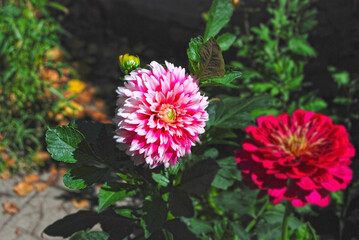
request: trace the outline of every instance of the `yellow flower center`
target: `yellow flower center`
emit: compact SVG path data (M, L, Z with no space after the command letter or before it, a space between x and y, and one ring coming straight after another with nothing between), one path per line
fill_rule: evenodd
M173 106L171 106L166 104L162 106L160 110L157 114L158 117L163 121L167 123L172 123L176 121L176 117L177 115L176 111Z

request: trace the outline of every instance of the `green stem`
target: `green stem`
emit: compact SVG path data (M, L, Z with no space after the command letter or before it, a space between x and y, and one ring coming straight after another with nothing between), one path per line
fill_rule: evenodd
M292 204L288 201L286 201L285 211L284 213L282 225L282 240L288 240L288 229L289 219L291 212L292 208Z
M269 203L269 199L268 198L261 208L258 213L256 217L249 223L245 229L245 230L247 233L257 224L258 220L265 211L266 210Z

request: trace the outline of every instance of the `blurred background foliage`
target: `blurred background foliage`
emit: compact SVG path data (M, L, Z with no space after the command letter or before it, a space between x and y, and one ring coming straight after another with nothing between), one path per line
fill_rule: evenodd
M33 165L36 153L43 148L43 135L46 125L66 124L72 117L85 117L105 122L112 118L116 100L115 89L118 85L118 56L127 52L140 56L143 63L168 60L177 65L188 66L186 51L190 39L201 34L208 19L208 10L212 0L155 1L141 0L134 1L128 0L111 1L99 0L61 0L57 1L39 0L1 0L0 8L0 172L12 165L15 170L21 164L27 168ZM254 116L292 112L298 108L324 113L331 116L335 122L345 124L350 134L351 139L357 150L359 146L359 70L357 66L359 59L359 6L357 0L317 0L242 0L233 2L233 17L216 39L222 50L227 69L242 71L242 77L232 82L235 86L231 90L207 86L206 91L213 95L224 93L243 98L268 94L276 100L274 106L252 112ZM243 133L239 129L233 132L225 132L231 139L232 146L215 146L214 154L221 169L214 182L208 199L194 200L196 219L190 226L199 226L193 231L206 240L213 232L218 239L235 234L247 238L246 229L238 228L236 221L248 223L247 228L260 228L258 239L264 239L272 231L281 219L283 208L279 205L263 213L262 206L268 207L265 202L247 201L254 198L243 197L256 194L241 185L239 173L229 170L234 167L229 158L243 137ZM309 207L298 209L296 216L303 221L309 221L323 239L348 239L359 236L358 228L359 218L358 164L357 157L353 160L354 180L347 190L333 194L333 200L330 207L322 209ZM249 208L251 215L243 212L243 206ZM252 219L257 219L256 225L251 225ZM310 224L299 227L311 229ZM224 134L223 128L217 131ZM85 79L85 82L73 78ZM11 163L16 158L16 164Z

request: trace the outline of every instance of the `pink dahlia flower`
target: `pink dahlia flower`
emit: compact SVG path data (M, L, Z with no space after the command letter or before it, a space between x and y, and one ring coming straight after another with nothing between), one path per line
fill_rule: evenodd
M333 124L331 119L324 115L302 110L296 110L291 117L286 113L282 114L277 117L272 116L258 117L258 127L251 126L247 127L246 131L252 139L246 139L243 144L243 150L236 150L236 159L239 168L242 172L243 179L253 187L261 189L269 194L272 203L277 204L283 199L290 201L296 208L308 204L315 204L322 207L328 205L330 200L329 192L334 192L346 188L352 178L352 170L347 166L351 163L351 159L355 154L355 150L348 139L348 134L343 126Z
M198 81L191 76L185 74L185 69L177 67L170 63L166 62L166 68L154 61L150 64L151 70L138 68L125 77L126 82L124 86L117 89L119 96L117 103L118 109L115 120L117 125L116 136L116 140L133 160L136 164L147 163L151 168L161 164L168 167L176 164L178 158L191 153L191 148L199 139L198 135L204 133L205 122L208 120L208 115L205 109L208 104L207 97L200 94L198 86Z

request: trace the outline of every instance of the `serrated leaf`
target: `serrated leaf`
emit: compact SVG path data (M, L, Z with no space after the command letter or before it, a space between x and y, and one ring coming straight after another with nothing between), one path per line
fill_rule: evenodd
M170 192L169 203L169 208L172 214L177 217L186 217L188 218L193 217L194 213L194 208L192 202L187 193L179 189L175 188Z
M214 0L209 11L208 20L205 31L204 36L204 42L208 41L211 37L215 37L219 32L229 21L233 13L233 9L231 0Z
M46 135L47 149L50 154L52 158L58 161L62 161L68 163L75 163L78 161L82 161L93 160L98 161L98 160L89 146L84 137L80 132L72 127L68 126L62 126L54 128L47 130Z
M72 240L106 240L110 237L109 236L108 234L104 232L95 231L93 232L78 232L73 236L69 239Z
M225 72L225 67L223 57L219 46L213 38L210 38L209 40L201 45L199 49L200 61L199 69L198 70L195 74L201 81L211 78L216 77L222 78L224 76Z
M235 80L238 79L241 75L241 73L239 72L233 71L235 72L231 72L227 73L222 77L216 77L207 79L204 83L205 84L209 84L220 85L232 88L238 88L238 86L231 83Z
M169 179L167 177L160 173L154 173L153 171L152 176L153 180L159 184L161 186L166 187L168 185L169 181Z
M254 119L250 112L257 109L263 109L267 108L271 105L272 99L269 95L263 95L262 96L254 97L247 99L241 99L237 97L219 96L220 101L212 101L208 107L208 110L210 118L207 123L208 127L213 126L221 128L244 128L250 124L254 121Z
M123 187L123 185L117 183L113 183L109 182L111 183L105 183L101 188L98 195L99 202L98 211L101 212L106 208L111 205L112 205L118 201L123 199L127 197L130 197L136 194L136 190L130 190Z
M108 170L109 169L102 169L94 167L87 166L83 166L75 168L74 168L67 171L63 178L64 185L71 189L82 189L92 185L93 184L99 181L105 174Z
M56 221L52 224L47 227L44 231L44 233L50 236L60 236L65 238L69 237L76 232L84 230L91 229L99 220L98 214L95 212L82 210L78 212L73 214L68 215L61 219Z
M228 33L224 33L216 39L216 41L220 47L221 50L224 51L228 50L232 45L235 41L236 40L236 36L234 34Z
M187 50L187 54L189 61L189 68L191 73L195 75L199 70L200 57L199 52L200 46L202 45L203 41L203 40L201 36L194 38L191 39L189 43L189 47Z
M205 160L199 162L192 166L186 169L183 173L181 180L181 182L177 187L189 193L199 195L203 194L207 191L211 184L219 168L218 164L212 160Z

